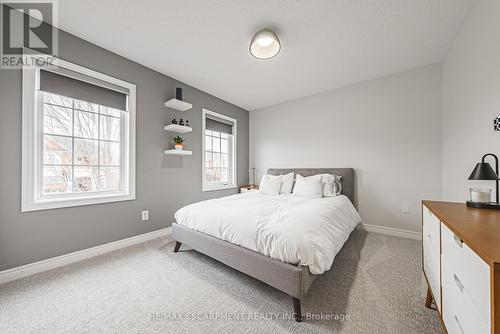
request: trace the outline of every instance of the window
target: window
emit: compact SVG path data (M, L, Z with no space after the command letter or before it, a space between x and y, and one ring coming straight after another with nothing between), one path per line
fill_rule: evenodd
M202 168L203 186L203 191L224 189L236 187L236 120L227 116L203 109L202 113L203 117L202 121L203 135L203 164Z
M119 191L121 187L120 180L121 168L120 149L121 151L120 128L124 111L45 92L40 92L42 135L41 140L43 144L41 158L42 195L61 194L85 192Z
M23 69L23 172L22 211L28 211L111 202L135 199L135 85L59 60L58 69Z

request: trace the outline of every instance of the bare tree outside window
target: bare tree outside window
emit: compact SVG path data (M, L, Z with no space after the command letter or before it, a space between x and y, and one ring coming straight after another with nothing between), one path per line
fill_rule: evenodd
M91 192L100 192L117 191L121 189L121 123L122 111L112 108L49 93L43 92L43 112L42 117L43 131L42 135L43 143L42 171L43 178L42 193L46 195Z

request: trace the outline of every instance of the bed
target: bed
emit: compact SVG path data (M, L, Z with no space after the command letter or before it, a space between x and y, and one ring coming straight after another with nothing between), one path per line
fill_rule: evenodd
M176 243L173 252L178 252L182 243L235 269L253 277L285 293L292 297L294 311L293 316L296 321L302 321L301 304L316 276L329 269L335 256L347 239L360 218L355 208L356 204L354 190L354 171L350 168L330 168L328 169L269 169L267 174L280 175L292 172L305 176L328 173L342 176L342 196L309 201L290 195L279 195L272 198L254 193L229 196L225 198L200 202L180 209L176 214L176 221L172 226L172 235ZM303 229L295 228L301 233L308 233L308 229L328 228L315 238L318 244L312 244L307 236L296 236L290 227L302 224ZM332 214L332 222L324 223L324 217ZM276 210L277 214L269 215L268 210ZM333 238L327 239L329 234L337 235ZM323 210L330 210L328 215ZM308 221L307 214L312 217ZM297 238L297 243L291 242Z

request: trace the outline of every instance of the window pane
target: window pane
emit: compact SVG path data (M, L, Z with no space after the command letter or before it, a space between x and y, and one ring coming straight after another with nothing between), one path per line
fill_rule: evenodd
M98 139L98 115L93 113L76 110L74 112L75 121L74 119L74 136Z
M88 102L78 100L74 100L74 108L86 111L94 112L97 113L99 109L99 106L96 104Z
M43 161L45 164L49 164L72 165L72 138L48 135L44 135L44 144Z
M51 194L72 193L72 178L71 167L63 166L44 166L43 169L43 194Z
M206 168L205 173L205 179L207 183L209 183L213 182L213 168Z
M74 139L75 161L75 165L98 165L98 141L96 140L82 139L76 138Z
M214 153L213 156L213 166L216 167L221 167L221 158L219 153Z
M120 165L120 143L112 142L108 142L100 141L100 165Z
M220 171L221 182L226 183L228 183L229 178L228 177L228 169L226 168L221 168Z
M206 164L205 162L206 167L213 167L213 156L211 152L205 152L205 160Z
M229 135L225 133L221 133L221 138L226 139L227 139Z
M72 135L72 110L67 108L60 107L47 104L44 104L43 109L43 113L44 133L53 134L68 135Z
M99 176L100 190L103 191L115 191L120 190L120 167L101 167L99 172Z
M214 152L220 152L220 138L216 137L213 137L213 146L212 148Z
M74 167L75 191L85 192L92 191L97 191L98 187L97 180L98 180L97 167Z
M213 132L210 130L206 130L206 135L211 136L213 135Z
M220 168L214 168L213 171L214 171L213 178L213 182L216 183L220 183L221 181L221 177Z
M120 119L117 118L100 115L100 138L102 139L118 141L120 140Z
M221 159L221 167L228 168L229 166L229 158L228 154L222 154L220 155Z
M116 117L120 117L121 111L117 109L112 108L103 106L100 106L100 112L101 114L108 115Z
M224 153L228 153L228 140L226 139L221 139L221 152Z
M212 137L210 136L205 136L205 150L208 151L212 151Z
M72 108L72 99L67 97L62 96L44 92L44 103L48 103L56 105L61 106Z

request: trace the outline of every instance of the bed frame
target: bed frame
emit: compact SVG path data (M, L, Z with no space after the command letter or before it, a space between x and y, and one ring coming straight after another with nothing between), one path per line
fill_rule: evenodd
M301 302L305 297L316 276L310 273L307 267L286 263L231 243L185 227L174 222L172 226L172 237L176 241L174 252L178 252L182 244L187 245L193 249L217 260L239 271L255 278L287 294L292 297L294 310L293 317L298 322L302 322L301 307ZM351 167L322 169L269 169L268 174L277 175L286 174L292 172L305 176L328 173L342 176L342 193L347 196L356 208L354 188L354 171Z

